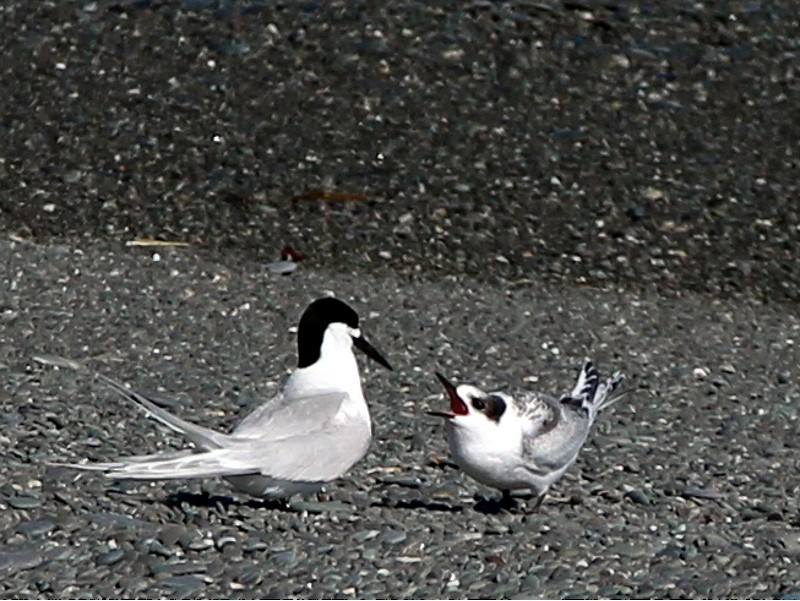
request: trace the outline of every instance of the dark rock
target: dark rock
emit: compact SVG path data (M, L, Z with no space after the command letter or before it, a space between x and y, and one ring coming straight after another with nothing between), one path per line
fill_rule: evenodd
M98 554L95 561L98 566L106 566L116 564L124 558L124 551L118 547Z

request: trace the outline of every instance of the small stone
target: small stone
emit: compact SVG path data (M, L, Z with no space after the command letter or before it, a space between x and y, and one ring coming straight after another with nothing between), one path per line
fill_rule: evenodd
M124 551L118 547L101 553L97 556L95 563L99 566L106 566L116 564L124 558Z
M789 382L791 377L791 372L787 370L786 370L779 372L777 375L777 382L780 384L785 384Z
M352 540L358 543L362 543L375 538L381 533L377 530L364 530L355 533L351 536Z
M29 538L32 538L47 534L55 528L55 524L51 521L47 519L43 519L21 523L17 528L17 532L21 533Z
M195 597L196 595L195 591L196 591L204 586L203 580L195 576L189 575L181 575L167 578L163 580L163 585L173 588L175 591L174 597L178 598Z
M82 179L83 173L79 170L75 169L69 171L65 173L62 179L65 183L72 184L76 183Z
M353 507L337 501L327 502L303 501L297 501L290 504L291 509L298 512L306 512L310 514L317 514L330 512L332 513L353 512Z
M652 500L647 494L640 490L636 489L626 492L625 497L629 499L636 504L647 505L651 504Z
M181 539L187 534L187 530L184 526L177 524L168 524L161 529L158 535L158 537L162 544L169 546L173 545Z
M407 538L407 533L402 530L388 530L383 532L379 538L379 541L385 544L391 545L398 544L404 542Z
M20 551L0 552L0 572L4 577L8 577L9 575L21 570L26 570L35 568L42 564L44 560L42 554L34 551Z
M192 541L184 547L194 551L203 551L210 548L214 547L214 540L207 538L199 538Z
M263 570L260 566L254 565L247 565L241 569L238 579L243 583L252 586L260 583L263 579Z
M276 262L271 262L265 265L265 268L271 273L283 275L287 275L293 272L297 269L298 264L293 261L274 261Z
M215 543L216 548L221 551L227 546L230 545L235 544L237 541L236 537L232 536L223 536L216 540Z
M626 209L625 213L630 219L634 221L638 221L644 218L646 214L646 212L644 208L640 206L633 206Z
M188 561L181 562L167 563L158 564L151 566L151 572L156 576L166 574L174 576L200 573L204 573L206 571L206 567L203 563Z
M704 489L690 486L683 489L681 495L686 498L692 498L716 500L722 498L724 495L720 492L709 489Z
M629 58L623 54L613 54L608 61L610 66L624 69L628 69L631 63Z
M169 558L173 556L173 553L168 549L158 540L151 539L146 545L146 549L147 553L165 558Z
M41 499L26 495L19 496L8 499L8 503L12 508L24 510L25 509L33 509L41 506Z
M277 564L287 568L290 568L297 564L297 556L295 552L290 550L286 550L272 554L271 557Z
M253 540L248 542L244 549L245 552L251 553L264 551L268 548L268 544L262 540Z
M496 535L500 535L505 534L509 532L509 527L504 524L499 522L495 522L487 526L485 530L485 534Z
M647 187L643 192L643 196L648 200L658 200L663 199L665 195L663 191L657 188L653 187Z

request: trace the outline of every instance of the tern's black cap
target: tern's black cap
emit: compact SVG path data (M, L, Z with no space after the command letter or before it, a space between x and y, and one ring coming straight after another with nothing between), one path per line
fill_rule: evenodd
M298 367L303 368L313 364L319 359L321 347L325 331L331 323L343 323L352 328L358 328L359 318L356 312L348 305L342 301L331 297L325 297L314 301L308 306L301 317L298 327Z

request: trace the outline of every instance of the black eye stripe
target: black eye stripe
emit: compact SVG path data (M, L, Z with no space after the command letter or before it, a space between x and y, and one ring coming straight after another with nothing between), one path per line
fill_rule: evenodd
M500 418L506 410L506 403L499 395L491 395L486 397L477 397L472 400L472 404L475 409L482 412L490 419L494 421L499 421Z

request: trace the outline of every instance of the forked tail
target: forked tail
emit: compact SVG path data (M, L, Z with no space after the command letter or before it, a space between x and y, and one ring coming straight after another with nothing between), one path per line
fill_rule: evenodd
M593 363L587 359L583 365L576 384L572 391L561 398L560 402L576 409L583 409L592 416L617 401L619 395L613 398L612 394L623 379L623 375L618 371L601 383L599 373Z

